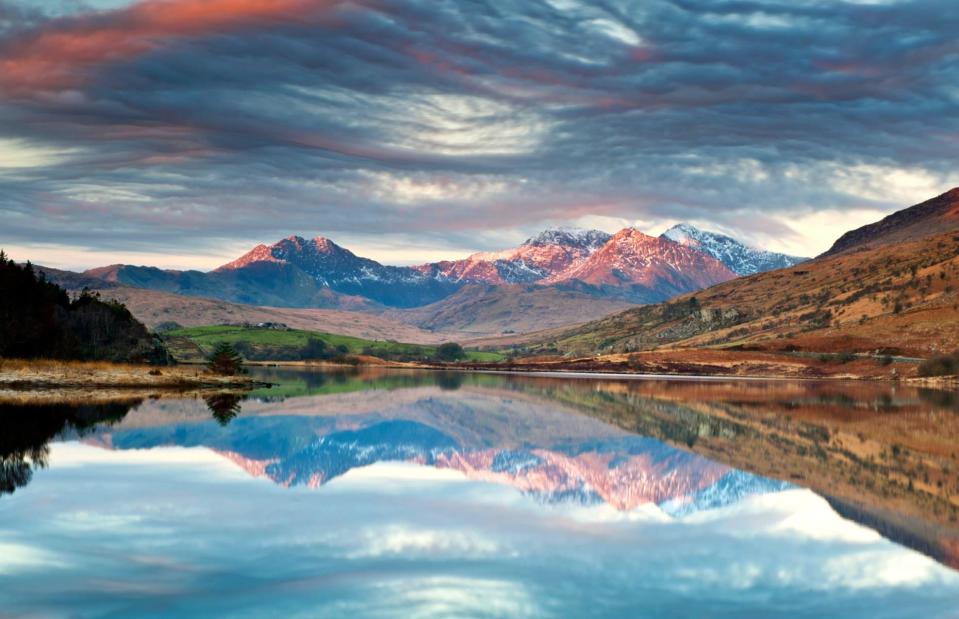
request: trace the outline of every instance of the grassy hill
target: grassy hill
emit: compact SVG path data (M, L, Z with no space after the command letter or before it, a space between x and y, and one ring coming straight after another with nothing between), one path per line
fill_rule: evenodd
M391 360L428 361L436 358L437 346L405 343L388 340L372 340L311 330L219 325L176 329L163 334L168 348L175 358L181 361L197 361L205 359L217 344L224 342L234 345L248 360L301 360L311 358L303 352L312 341L321 341L330 349L339 349L349 355L369 355ZM504 357L494 352L466 351L466 360L484 362L496 362Z

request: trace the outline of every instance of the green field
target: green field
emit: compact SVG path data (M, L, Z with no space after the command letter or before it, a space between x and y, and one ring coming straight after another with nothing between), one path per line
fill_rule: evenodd
M314 331L291 329L272 329L240 326L220 325L176 329L163 334L165 343L176 359L183 361L196 361L205 359L217 344L225 342L237 347L246 358L258 360L293 360L302 359L300 352L311 340L321 340L332 348L343 346L351 354L368 354L389 359L429 360L435 357L437 347L384 340L370 340L348 336ZM505 356L495 352L467 350L465 360L489 362L502 360Z

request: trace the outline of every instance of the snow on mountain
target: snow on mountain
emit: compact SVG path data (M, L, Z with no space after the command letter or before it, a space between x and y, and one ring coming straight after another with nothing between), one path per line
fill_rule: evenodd
M590 252L596 250L608 241L612 235L599 230L569 229L559 228L555 229L548 229L535 236L526 240L522 245L533 247L554 245L580 248Z
M677 224L662 234L660 238L666 238L688 247L692 247L704 252L717 259L738 275L748 275L792 266L808 259L784 254L751 248L726 235L701 230L689 224Z
M499 284L524 284L537 282L551 277L588 257L610 238L610 234L596 230L575 230L549 229L527 240L518 248L496 252L479 252L461 260L427 264L415 268L433 277L457 282Z

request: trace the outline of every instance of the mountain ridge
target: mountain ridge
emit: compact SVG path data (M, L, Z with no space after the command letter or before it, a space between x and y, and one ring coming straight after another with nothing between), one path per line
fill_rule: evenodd
M688 246L695 247L717 259L738 275L743 276L791 266L809 259L750 247L727 235L703 230L689 224L677 224L664 232L660 236Z
M559 292L554 295L563 309L575 308L579 298L612 299L626 303L658 302L736 277L736 273L699 247L662 237L652 237L630 227L611 235L603 231L551 228L529 238L517 247L496 252L478 252L463 259L404 266L386 265L356 254L325 237L289 236L270 245L260 243L244 254L209 272L116 264L87 270L82 277L101 279L109 285L124 285L176 294L212 298L235 303L279 307L306 307L369 312L422 308L448 299L469 285L521 286L510 290L532 292L522 286L555 287ZM600 317L592 310L564 323L580 322ZM542 291L533 295L542 301ZM530 299L534 306L541 301Z

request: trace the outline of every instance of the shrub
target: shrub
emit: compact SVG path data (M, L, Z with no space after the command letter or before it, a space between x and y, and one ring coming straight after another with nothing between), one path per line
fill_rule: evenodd
M918 375L922 377L941 376L959 374L959 350L950 354L940 355L923 361L919 366L918 371Z

